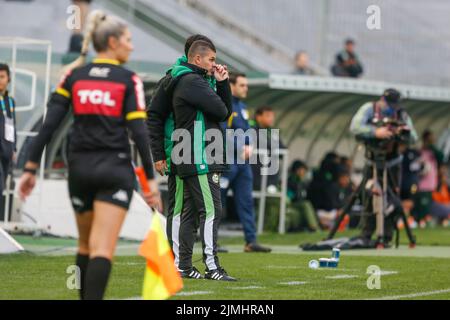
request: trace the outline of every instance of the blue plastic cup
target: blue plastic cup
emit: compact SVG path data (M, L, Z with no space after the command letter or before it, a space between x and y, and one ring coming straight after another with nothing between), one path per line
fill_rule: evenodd
M326 258L320 258L319 261L319 267L323 268L327 268L328 266L328 262L329 264L330 259Z
M337 268L338 266L339 260L334 258L330 259L329 259L328 263L328 267L331 268Z
M336 248L333 248L332 253L332 258L339 260L340 258L340 249Z

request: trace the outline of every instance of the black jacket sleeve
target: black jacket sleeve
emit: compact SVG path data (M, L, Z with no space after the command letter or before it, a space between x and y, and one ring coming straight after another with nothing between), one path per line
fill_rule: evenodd
M230 117L233 111L232 102L232 96L231 89L229 81L229 79L225 79L227 80L217 82L217 93L224 103L228 111L226 118L227 119Z
M126 123L127 127L132 134L132 138L135 143L143 164L144 170L148 179L154 179L153 166L150 150L150 144L148 132L145 121L147 116L145 112L145 101L142 81L136 74L132 74L128 83L127 87L125 103L124 107Z
M70 104L70 99L62 96L55 92L52 96L48 104L48 109L47 114L41 129L38 134L33 140L30 147L29 154L29 160L35 163L39 163L44 149L46 145L50 142L54 132L56 131L68 112Z
M207 81L198 75L188 75L183 78L184 85L181 86L180 97L185 101L201 111L207 117L212 121L219 122L225 121L228 117L230 113L230 108L221 98L209 85ZM218 91L222 89L220 84L219 82L218 87ZM225 99L227 93L223 93ZM231 96L229 105L231 105ZM223 88L224 92L227 89Z
M164 142L165 134L165 124L171 112L171 102L168 97L164 88L164 85L166 77L161 80L149 106L147 110L147 124L152 155L155 162L166 159Z
M143 119L134 119L136 120L127 121L127 126L132 135L132 138L136 145L138 151L141 157L145 173L146 173L147 179L154 179L153 162L151 156L149 145L150 145L148 133L147 128Z

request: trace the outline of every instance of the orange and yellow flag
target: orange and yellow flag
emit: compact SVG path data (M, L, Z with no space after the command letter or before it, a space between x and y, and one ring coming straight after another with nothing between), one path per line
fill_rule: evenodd
M143 300L160 300L167 299L183 288L183 283L180 275L174 263L174 258L160 220L159 213L154 212L152 220L151 228L146 238L142 243L139 249L139 254L147 260L143 288Z

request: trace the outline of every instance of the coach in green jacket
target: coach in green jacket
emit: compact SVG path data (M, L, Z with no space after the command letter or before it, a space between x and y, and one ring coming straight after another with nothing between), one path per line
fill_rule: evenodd
M230 116L232 108L232 97L226 67L216 64L216 51L213 45L205 41L195 41L188 52L188 63L182 63L172 70L172 75L179 80L173 92L172 102L175 122L174 149L172 153L172 162L175 166L177 174L184 180L184 206L181 218L180 237L179 270L186 271L192 270L192 249L195 239L194 234L196 223L196 214L200 215L200 232L202 240L203 254L203 260L206 266L205 279L228 281L236 281L229 276L220 265L217 255L217 232L222 209L220 187L220 174L227 169L224 148L223 135L220 124ZM217 91L213 90L207 80L207 76L214 76L217 81L216 87ZM207 150L213 142L221 147L208 154ZM216 137L219 132L219 141L207 141L210 133ZM177 139L178 133L183 138Z

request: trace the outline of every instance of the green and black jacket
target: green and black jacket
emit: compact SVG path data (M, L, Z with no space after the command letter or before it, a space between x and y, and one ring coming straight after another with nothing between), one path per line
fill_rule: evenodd
M220 82L216 83L217 92L214 91L206 77L207 71L194 65L183 62L172 70L172 76L178 80L174 88L172 102L174 112L175 124L175 129L185 129L190 133L191 153L189 163L183 163L175 165L177 174L182 178L195 175L199 175L213 172L218 173L223 172L227 170L225 155L225 142L223 138L223 133L220 123L227 120L232 112L232 98L231 91L228 79ZM221 161L213 161L207 158L205 150L211 142L205 139L206 130L215 129L221 132L223 147Z
M173 114L172 99L173 90L180 78L186 74L193 71L180 65L187 62L186 56L181 56L176 62L166 73L166 74L157 84L150 104L147 110L148 119L147 121L150 137L150 144L154 162L167 160L168 170L167 174L176 174L175 167L171 165L171 154L173 147L173 143L171 139L175 126ZM211 88L216 89L216 80L212 77L205 77Z

